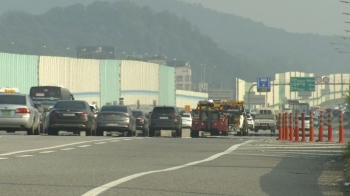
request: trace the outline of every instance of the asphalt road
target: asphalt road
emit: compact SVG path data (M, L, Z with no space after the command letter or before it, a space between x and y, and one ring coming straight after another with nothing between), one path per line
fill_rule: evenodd
M160 195L164 196L181 195L313 195L322 195L327 185L320 184L319 180L324 171L324 166L339 157L345 145L334 143L294 143L278 141L269 137L244 138L232 136L223 138L173 138L161 137L149 138L135 137L131 138L117 137L52 136L0 135L0 195L17 196L15 195L38 196L56 195L60 196L125 195ZM184 131L184 135L189 135L188 131Z

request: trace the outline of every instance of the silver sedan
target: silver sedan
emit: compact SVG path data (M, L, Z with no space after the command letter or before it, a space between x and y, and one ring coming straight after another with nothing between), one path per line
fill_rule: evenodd
M0 93L0 130L5 130L8 132L23 131L27 131L27 135L40 135L40 113L36 107L34 103L29 96L25 94L15 93L8 94L6 93Z

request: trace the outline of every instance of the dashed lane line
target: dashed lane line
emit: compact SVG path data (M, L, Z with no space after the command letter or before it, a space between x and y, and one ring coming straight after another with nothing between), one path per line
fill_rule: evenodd
M60 150L67 151L72 150L76 148L64 148L66 149L62 149Z
M15 157L21 158L26 157L31 157L35 155L20 155Z
M120 140L112 140L114 141L109 141L112 142L120 142Z
M6 157L0 157L0 160L5 160L9 158Z
M230 148L222 152L213 155L205 159L188 163L186 164L159 170L148 171L135 174L119 179L103 185L93 189L85 193L83 196L96 196L112 188L121 184L140 177L151 174L156 173L158 173L172 171L192 166L206 162L212 161L224 155L230 154L231 153L236 150L239 146L244 145L253 141L254 140L250 140L242 143L231 146Z
M17 154L31 152L33 152L45 150L49 150L59 148L71 146L76 145L87 143L97 142L106 141L112 141L117 139L113 138L111 139L94 140L93 140L78 142L72 143L61 145L49 147L40 148L36 149L26 150L17 151L1 154L0 153L0 157L3 156L7 156Z
M100 144L104 144L108 142L100 142L98 143L94 143L98 145Z
M77 147L83 148L91 146L92 145L82 145L84 146L79 146Z
M44 151L39 153L45 154L52 153L56 151Z

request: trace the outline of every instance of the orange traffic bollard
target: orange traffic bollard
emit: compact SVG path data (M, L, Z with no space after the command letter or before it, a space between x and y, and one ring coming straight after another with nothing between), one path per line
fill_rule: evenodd
M331 117L332 111L330 110L327 111L328 115L328 120L327 118L328 122L328 142L333 142L332 129L332 115Z
M302 123L301 121L302 127L302 138L301 142L306 142L305 131L305 113L302 113Z
M324 111L320 111L319 127L319 135L318 140L319 142L323 142L323 138L324 124Z
M278 125L279 131L279 140L283 140L283 136L282 121L282 115L283 114L279 113Z
M299 125L298 116L298 112L296 112L295 115L295 130L294 128L295 132L295 142L299 142Z
M288 132L288 113L285 113L284 118L284 140L288 140L288 135L289 137Z
M314 142L314 123L313 116L313 112L310 112L310 117L308 118L310 118L309 122L310 124L309 137L309 139L310 137L309 142Z
M344 131L343 116L343 111L341 110L339 110L339 143L343 143L345 142L344 139Z
M293 135L293 131L294 133L293 128L293 113L290 113L289 116L289 141L293 141L294 136Z

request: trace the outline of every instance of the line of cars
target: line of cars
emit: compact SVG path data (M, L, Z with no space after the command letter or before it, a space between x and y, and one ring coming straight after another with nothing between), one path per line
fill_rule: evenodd
M182 133L182 127L190 127L192 119L190 114L184 116L184 122L177 108L172 106L156 106L149 117L149 119L143 111L132 111L129 106L119 105L105 105L98 111L97 107L81 100L59 100L51 107L44 112L42 104L33 102L29 95L17 93L8 94L0 93L0 129L9 132L21 131L26 130L28 135L38 135L43 132L49 135L57 135L61 130L80 135L83 130L87 136L95 135L98 136L104 136L104 131L111 132L116 132L121 133L128 137L132 137L136 134L136 130L141 130L143 136L155 136L156 131L165 130L173 130L176 136L181 137Z

